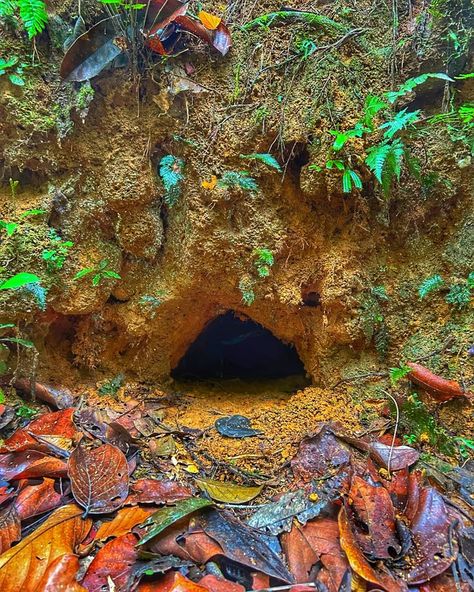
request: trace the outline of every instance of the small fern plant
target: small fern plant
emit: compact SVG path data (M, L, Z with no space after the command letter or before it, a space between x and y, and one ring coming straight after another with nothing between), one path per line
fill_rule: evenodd
M270 269L274 263L274 258L273 254L271 250L267 248L256 248L253 252L255 259L254 263L257 271L258 276L262 278L268 277L270 273Z
M159 175L165 188L164 201L170 207L176 204L181 194L181 183L183 179L184 161L181 159L171 155L166 155L160 160L159 167Z
M8 17L16 15L18 13L21 20L30 40L43 31L48 21L48 16L45 3L41 0L0 0L0 17Z
M440 275L436 274L424 280L418 289L418 292L420 299L424 299L429 293L439 290L444 283L444 281Z
M218 182L216 186L223 188L239 188L250 192L254 192L258 190L258 186L254 178L250 176L249 172L243 171L226 171L223 175Z

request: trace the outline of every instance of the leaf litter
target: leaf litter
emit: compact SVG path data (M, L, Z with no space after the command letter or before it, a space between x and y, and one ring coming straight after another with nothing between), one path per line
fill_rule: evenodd
M471 465L450 469L451 492L433 485L419 468L419 452L388 434L382 437L354 436L335 423L315 422L312 432L300 438L299 447L288 459L283 478L245 469L214 457L210 447L202 448L207 431L166 423L159 404L151 400L129 400L117 411L112 408L68 408L43 414L19 428L5 440L0 453L0 589L7 592L63 589L73 592L112 590L121 591L240 592L261 587L283 586L339 592L362 586L361 581L384 592L402 592L417 588L422 592L469 589L474 581L474 533L467 502L460 506L461 492L473 487ZM243 438L260 443L261 429L252 428L249 418L236 422L230 414L222 420L218 436L225 443ZM163 447L140 433L136 423L141 417ZM452 497L453 482L460 497Z

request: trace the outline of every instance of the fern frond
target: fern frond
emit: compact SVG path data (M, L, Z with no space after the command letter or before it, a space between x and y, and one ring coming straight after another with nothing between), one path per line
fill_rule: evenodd
M171 207L176 203L180 195L180 184L183 179L184 160L170 155L166 155L160 160L159 167L159 174L165 188L164 202Z
M14 13L16 6L16 2L13 0L0 0L0 16L10 16Z
M257 160L262 162L268 166L274 168L280 172L282 171L281 167L277 160L271 154L267 153L254 153L250 154L244 155L242 153L239 157L243 159L253 160Z
M390 144L380 144L372 147L368 149L367 156L365 162L369 168L374 174L379 183L382 184L382 175L386 160L391 148Z
M454 80L445 73L424 73L419 76L409 79L405 83L401 85L397 91L392 91L385 93L385 95L390 103L394 103L397 99L405 95L414 90L418 86L422 84L431 78L445 80L445 81L454 82Z
M391 139L398 132L415 123L418 121L418 116L421 110L417 110L413 112L405 112L408 110L404 109L397 113L393 119L386 122L379 126L379 129L385 129L384 138Z
M265 14L245 24L242 28L247 31L259 27L268 27L278 22L293 21L301 21L312 26L319 26L330 31L344 33L348 31L346 27L323 15L311 12L296 10L283 10Z
M365 106L364 123L367 128L373 129L373 119L378 112L388 107L387 103L384 102L380 97L372 95L368 95L365 101Z
M430 277L423 281L419 288L418 287L418 292L420 299L425 298L429 293L439 289L443 285L444 281L440 275L436 274L436 275Z
M227 171L221 178L218 182L218 187L231 188L238 187L247 191L253 192L258 190L258 186L254 178L250 176L248 172L244 171Z
M20 12L20 17L22 21L30 39L43 31L48 20L48 17L45 3L41 0L18 0L18 4Z
M394 178L400 179L402 164L405 153L405 146L399 138L395 140L371 147L366 158L365 163L374 174L377 180L382 186L385 197L389 195L391 186Z

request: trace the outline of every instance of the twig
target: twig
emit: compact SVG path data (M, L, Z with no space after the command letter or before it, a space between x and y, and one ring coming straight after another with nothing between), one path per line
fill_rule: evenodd
M391 394L386 391L382 391L393 401L396 409L396 418L394 430L388 459L387 464L387 471L390 476L390 468L392 456L398 429L400 416L399 406L395 398Z

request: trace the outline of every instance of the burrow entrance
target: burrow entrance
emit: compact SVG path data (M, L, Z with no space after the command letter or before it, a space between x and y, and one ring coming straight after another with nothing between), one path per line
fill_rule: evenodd
M240 379L246 381L254 381L294 377L305 385L309 384L303 364L294 346L278 339L272 332L250 319L236 315L233 311L228 311L209 322L188 349L172 372L172 377L179 380Z

